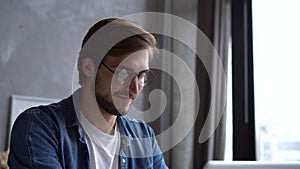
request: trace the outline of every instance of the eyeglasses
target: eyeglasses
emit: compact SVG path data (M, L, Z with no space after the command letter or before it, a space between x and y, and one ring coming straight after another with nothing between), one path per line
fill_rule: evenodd
M121 85L125 84L126 83L130 83L132 79L134 79L136 76L138 79L138 84L141 86L145 86L151 83L154 78L157 78L151 70L144 70L138 73L136 73L126 68L117 68L116 70L112 70L112 69L102 62L100 63L105 66L111 73L115 74L116 78Z

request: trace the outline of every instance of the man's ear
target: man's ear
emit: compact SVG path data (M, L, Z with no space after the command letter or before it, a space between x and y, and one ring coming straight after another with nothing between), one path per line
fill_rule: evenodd
M88 78L93 78L95 76L96 72L96 67L93 61L89 58L84 58L82 61L82 70L88 80Z

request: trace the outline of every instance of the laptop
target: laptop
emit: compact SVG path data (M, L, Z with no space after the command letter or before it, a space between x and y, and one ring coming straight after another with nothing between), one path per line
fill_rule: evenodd
M204 167L203 169L300 169L300 161L282 161L278 162L264 161L208 161L208 162Z

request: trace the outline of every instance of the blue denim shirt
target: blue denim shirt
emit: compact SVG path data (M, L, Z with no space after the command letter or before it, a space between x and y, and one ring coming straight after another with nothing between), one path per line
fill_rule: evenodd
M11 136L10 150L8 162L10 169L20 169L31 168L46 169L53 168L57 169L61 168L68 169L90 169L90 159L83 129L80 125L76 115L72 96L57 103L46 106L42 106L31 108L22 113L17 119L14 124ZM121 141L119 160L119 168L124 169L164 169L168 168L165 163L163 156L156 141L153 130L146 124L141 121L126 116L122 116L117 119L119 127L120 125Z

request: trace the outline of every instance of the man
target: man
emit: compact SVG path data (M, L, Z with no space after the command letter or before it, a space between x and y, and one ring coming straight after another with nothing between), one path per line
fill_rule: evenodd
M153 130L143 122L126 116L132 103L145 85L149 84L154 76L149 69L149 63L156 50L156 40L149 32L130 22L118 19L106 19L100 21L90 28L83 41L80 55L78 59L79 81L82 87L71 96L59 102L50 105L31 108L22 113L17 119L13 127L10 146L9 165L11 169L34 168L66 168L73 169L78 168L82 169L87 168L109 169L124 168L148 168L163 169L167 167L155 138Z

